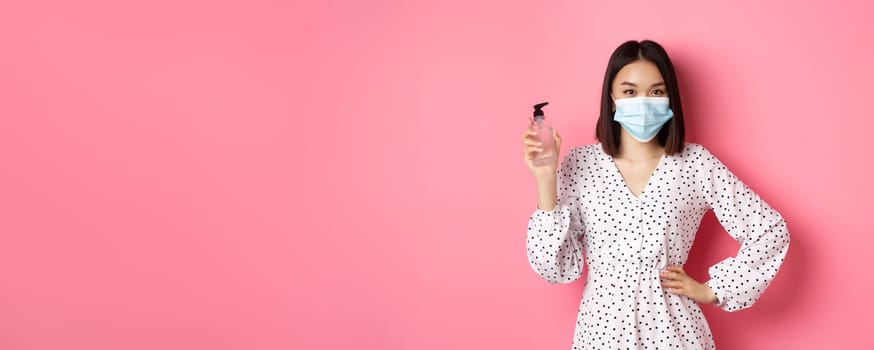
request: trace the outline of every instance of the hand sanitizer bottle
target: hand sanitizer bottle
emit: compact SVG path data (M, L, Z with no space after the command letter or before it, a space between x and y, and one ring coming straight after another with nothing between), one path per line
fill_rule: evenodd
M557 153L553 136L553 129L551 121L545 117L541 108L549 103L548 102L544 102L534 105L533 115L537 134L535 135L537 140L542 143L541 147L543 150L536 155L533 160L533 164L536 166L542 166L550 164L556 161Z

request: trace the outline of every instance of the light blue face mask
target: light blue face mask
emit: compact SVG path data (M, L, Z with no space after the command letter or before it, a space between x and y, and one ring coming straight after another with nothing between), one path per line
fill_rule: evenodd
M640 97L626 98L614 100L616 107L614 115L614 121L618 122L634 139L640 142L648 142L656 136L663 125L674 116L670 106L668 97Z

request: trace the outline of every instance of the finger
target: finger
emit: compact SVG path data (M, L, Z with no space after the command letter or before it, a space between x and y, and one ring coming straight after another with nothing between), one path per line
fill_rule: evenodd
M686 290L681 288L669 288L666 290L670 293L677 295L684 296L688 296Z
M529 160L533 160L536 155L538 152L534 149L528 146L526 146L525 150L524 154L525 153L524 159L527 161Z
M664 287L675 288L680 288L684 287L684 283L680 281L666 281L661 283L661 285Z
M682 295L686 295L688 291L685 287L681 285L682 286L665 286L665 291L669 292L673 294Z
M535 153L542 152L543 150L542 148L534 146L526 146L526 151L525 149L526 156L534 156Z
M534 141L539 142L540 140L536 137L532 135L525 135L527 136L523 137L523 141L531 140Z
M659 276L663 277L661 278L666 278L674 280L679 279L685 278L687 276L681 273L668 270L662 270L662 272L659 272Z
M538 146L542 146L542 143L536 140L529 138L524 139L525 145Z
M673 265L668 265L667 268L667 270L671 271L685 275L685 273L682 267L681 266Z
M525 130L522 135L523 139L526 138L528 138L534 135L536 135L536 131L534 131L534 130L529 128Z
M539 152L529 152L531 153L526 153L523 159L524 159L525 162L533 160L535 157Z
M537 152L532 150L527 147L526 147L524 159L526 161L533 160L534 157Z
M542 148L535 146L527 146L526 149L526 154L533 155L536 153L542 152L543 150Z
M663 278L671 280L679 280L684 278L684 276L678 273L669 271L668 271L660 273L662 274L659 275Z

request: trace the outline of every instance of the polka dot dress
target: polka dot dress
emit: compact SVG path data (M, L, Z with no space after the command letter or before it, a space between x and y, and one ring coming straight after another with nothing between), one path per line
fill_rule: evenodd
M589 269L579 310L572 349L714 349L715 345L708 325L697 303L687 297L669 293L661 287L659 273L668 265L684 265L703 215L711 208L729 235L741 244L738 254L709 267L710 280L706 281L718 298L717 306L729 312L752 306L773 279L785 256L789 245L789 236L784 219L701 145L688 142L683 151L673 155L663 155L640 196L633 195L626 185L612 158L597 144L574 147L565 157L558 171L558 203L552 211L536 209L530 218L526 238L528 259L533 270L551 284L571 282L580 278L585 261Z

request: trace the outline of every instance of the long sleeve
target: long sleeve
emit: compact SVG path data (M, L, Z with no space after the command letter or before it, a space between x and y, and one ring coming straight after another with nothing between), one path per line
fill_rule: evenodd
M732 238L742 245L736 256L727 258L709 267L710 280L705 283L714 291L718 300L716 306L726 311L737 311L748 307L755 303L774 278L788 251L790 238L786 223L783 217L740 180L712 154L702 146L698 161L700 166L699 181L700 189L721 224Z
M557 173L557 203L554 209L550 211L546 211L536 208L529 220L526 237L526 246L529 262L534 271L550 284L563 283L569 283L580 278L584 261L583 256L583 247L581 242L583 227L581 212L580 192L577 179L579 168L577 168L579 148L574 148L566 155Z

